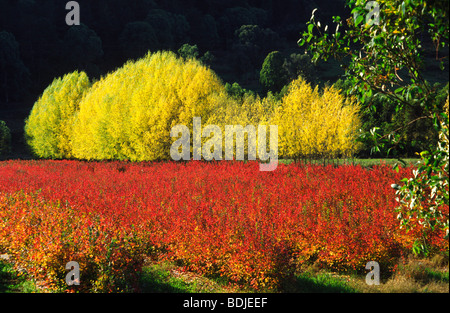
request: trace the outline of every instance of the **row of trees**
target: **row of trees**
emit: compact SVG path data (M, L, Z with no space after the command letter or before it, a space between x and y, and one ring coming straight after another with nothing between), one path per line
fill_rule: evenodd
M201 117L203 128L207 125L218 125L224 134L225 125L253 125L257 130L259 125L279 125L279 157L292 158L308 158L350 156L358 150L355 140L360 125L359 108L355 101L348 100L335 88L327 88L321 93L300 77L292 83L281 100L277 100L273 96L261 98L253 94L230 95L220 79L212 70L193 58L185 59L168 52L157 52L136 61L129 61L121 68L92 84L84 72L74 72L54 81L35 104L27 121L25 129L28 142L37 156L47 158L73 158L93 160L113 159L139 161L170 160L170 148L175 138L170 137L171 129L176 125L185 125L193 132L193 117ZM246 145L249 138L243 134ZM204 143L209 138L203 138Z

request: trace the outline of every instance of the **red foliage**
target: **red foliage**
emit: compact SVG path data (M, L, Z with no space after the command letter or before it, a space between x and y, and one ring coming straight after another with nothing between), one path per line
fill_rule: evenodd
M410 174L411 169L401 169L399 174L387 167L381 166L368 170L358 166L315 166L279 165L275 172L260 172L257 162L128 163L124 162L94 163L74 161L10 161L0 163L0 248L14 255L17 265L26 269L53 289L65 289L65 264L70 261L79 261L81 272L80 291L105 291L134 290L133 282L142 265L144 257L156 251L166 258L174 260L199 273L207 275L223 275L234 281L256 287L274 287L284 278L305 264L313 262L334 269L354 269L363 271L367 261L375 261L391 267L404 250L409 249L419 234L400 231L394 210L397 204L391 184ZM437 249L448 249L448 242L439 234L432 234L430 238Z

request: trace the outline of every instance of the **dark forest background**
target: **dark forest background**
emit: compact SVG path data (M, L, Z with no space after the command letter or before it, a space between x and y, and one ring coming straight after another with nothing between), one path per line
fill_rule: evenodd
M300 74L315 84L335 83L343 72L336 61L312 65L297 42L311 16L312 9L318 8L316 15L319 20L331 24L332 16L350 16L345 7L345 0L181 0L79 0L81 11L81 26L67 26L65 20L69 11L65 9L67 0L0 0L0 120L4 120L11 130L14 156L21 156L26 153L23 136L24 121L38 97L55 78L76 70L84 70L92 81L122 66L127 60L142 57L149 51L170 50L186 56L195 56L215 71L234 93L251 90L264 96L268 90L260 84L260 71L266 57L273 51L279 51L284 73L279 86L286 85ZM448 81L447 72L440 72L437 65L430 67L430 81L437 83ZM384 109L376 116L367 116L368 125L375 119L393 119L388 105L379 103Z
M331 16L344 13L344 0L318 0L314 1L296 0L273 1L269 0L138 0L79 0L82 26L66 26L65 19L68 12L64 5L69 1L55 0L0 0L0 30L11 33L19 50L17 64L10 64L14 72L23 71L22 75L12 75L7 85L2 80L0 97L3 102L20 100L26 91L36 94L41 92L54 78L78 69L86 71L91 78L96 78L121 66L127 60L141 57L149 51L166 50L178 51L183 44L197 45L200 57L209 51L205 61L227 82L240 84L258 90L259 74L264 59L269 52L278 50L288 55L302 52L296 44L314 8L319 8L323 20L331 20Z

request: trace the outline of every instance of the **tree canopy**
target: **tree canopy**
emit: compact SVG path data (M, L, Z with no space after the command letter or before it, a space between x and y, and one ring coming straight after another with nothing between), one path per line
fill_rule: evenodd
M443 72L446 67L440 52L449 45L449 1L433 1L385 0L368 5L363 0L346 0L352 15L348 18L333 17L336 27L330 27L316 19L314 10L307 28L299 42L301 46L306 45L314 60L346 57L348 62L345 68L345 74L350 86L348 93L357 96L369 110L376 110L376 106L371 105L371 100L379 96L386 97L396 112L406 113L408 117L400 127L394 130L376 125L360 138L378 150L391 151L404 141L410 124L416 126L419 122L428 121L426 129L435 128L426 150L419 152L423 162L414 173L414 177L404 179L401 186L395 185L399 201L398 216L403 227L409 227L412 220L418 220L423 229L423 239L415 244L416 252L427 253L427 232L439 229L446 231L448 238L449 218L444 212L444 208L449 206L448 183L449 162L448 141L449 136L448 127L449 122L448 109L448 84L446 98L441 97L438 88L429 82L426 75L427 67L425 55L431 49L435 55L435 61Z

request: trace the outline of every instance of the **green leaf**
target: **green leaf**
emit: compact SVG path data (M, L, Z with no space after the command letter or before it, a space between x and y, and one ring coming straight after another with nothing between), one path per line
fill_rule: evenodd
M357 26L364 20L364 16L360 15L358 15L356 19L355 24Z

